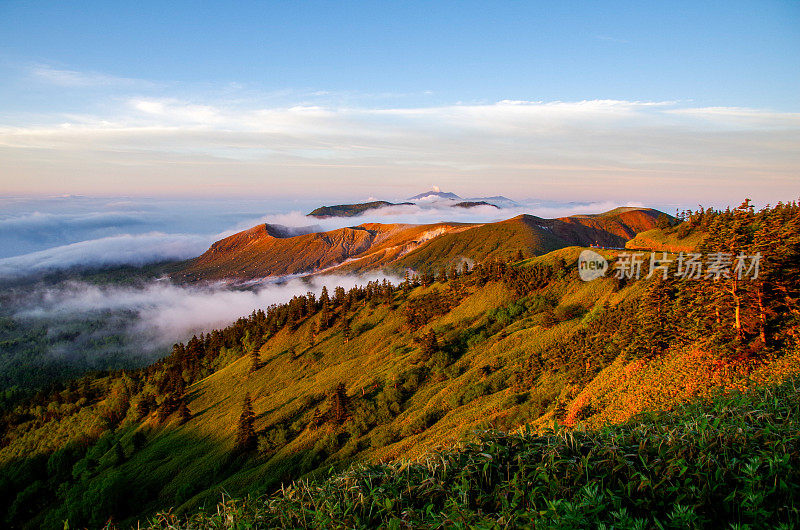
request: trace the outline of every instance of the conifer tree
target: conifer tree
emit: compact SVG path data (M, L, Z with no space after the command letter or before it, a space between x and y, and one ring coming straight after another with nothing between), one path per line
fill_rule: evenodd
M346 391L345 383L339 383L330 398L330 409L328 415L330 420L338 424L344 423L348 416L348 409L350 401Z
M326 286L323 286L320 296L319 301L321 306L325 304L329 304L330 302L329 293Z
M439 345L438 340L436 334L432 329L423 336L422 341L422 351L426 358L429 358L439 350Z
M408 292L411 288L412 286L411 275L410 270L407 269L404 276L404 280L401 284L401 286L404 292Z
M257 443L257 437L254 428L255 415L252 406L250 395L246 393L244 398L242 411L238 423L235 445L236 449L240 451L249 451L255 448Z
M350 340L352 331L351 332L350 319L346 317L343 319L342 326L343 341L346 345Z
M346 292L344 288L338 285L334 290L334 294L333 301L334 305L338 307L344 304L346 297Z
M321 298L322 302L320 313L318 329L319 332L326 330L330 325L332 317L330 307L330 303L327 297Z
M192 416L190 411L185 401L182 400L178 409L178 415L180 424L186 423Z
M117 443L114 447L115 461L115 465L119 465L123 464L126 458L121 444Z
M675 338L673 329L674 325L672 306L675 296L672 282L657 276L650 280L640 304L638 311L638 329L628 348L630 352L649 357L663 353L671 344Z
M145 434L141 430L137 430L131 437L131 441L132 447L134 452L136 452L143 448L146 445L147 441Z
M260 356L260 345L259 347L255 347L251 350L250 355L250 373L254 373L262 367Z
M318 332L318 330L322 328L321 323L319 326L317 322L311 322L307 334L307 340L309 348L313 347L316 343L316 339Z
M316 310L316 301L314 293L308 292L306 296L306 314L313 314Z
M669 217L665 213L661 213L658 217L656 223L656 227L663 230L671 227L671 223Z

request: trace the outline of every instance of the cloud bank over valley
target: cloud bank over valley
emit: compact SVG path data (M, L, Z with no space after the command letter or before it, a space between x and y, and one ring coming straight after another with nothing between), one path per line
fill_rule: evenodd
M326 231L366 223L393 223L426 224L444 221L471 223L495 222L526 213L547 217L603 212L621 205L613 202L564 203L530 200L511 207L478 206L470 208L453 207L454 201L421 201L417 204L390 206L352 217L312 218L305 214L324 203L313 198L300 203L283 200L211 200L106 199L79 197L62 197L45 199L0 198L5 209L0 215L0 280L73 267L103 267L119 265L143 265L155 262L187 259L200 255L215 241L261 223L274 224L313 231ZM389 197L394 203L405 199ZM637 202L622 205L641 206Z

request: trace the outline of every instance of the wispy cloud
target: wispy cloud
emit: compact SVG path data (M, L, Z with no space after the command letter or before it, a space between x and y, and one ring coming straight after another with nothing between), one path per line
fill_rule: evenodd
M29 69L30 74L39 81L62 87L80 88L101 87L143 87L154 86L153 82L137 79L114 76L98 72L61 69L46 65L33 65Z
M202 253L214 239L192 234L175 234L152 233L137 235L127 234L102 238L70 244L8 258L0 259L0 279L52 270L65 269L72 267L103 267L124 264L141 265L153 262L182 259L196 256Z
M387 182L406 180L416 188L433 180L471 193L479 179L491 178L499 193L531 194L525 189L547 187L553 198L575 197L575 189L584 192L580 198L618 198L642 200L661 198L667 187L674 198L704 189L708 194L725 184L723 192L740 197L751 194L754 179L771 179L770 193L787 195L791 190L787 183L800 167L800 116L767 110L707 107L693 108L670 101L502 101L494 103L407 108L374 108L303 105L276 107L244 106L239 102L201 102L167 98L131 98L109 115L70 116L50 126L0 127L0 159L9 160L36 176L44 172L31 153L45 151L67 170L95 173L113 168L123 186L127 175L138 174L139 186L165 191L165 181L183 185L193 170L194 186L216 194L221 183L240 191L279 185L283 193L300 193L304 187L334 190L332 183L349 173L351 185L370 194L366 183L380 174Z

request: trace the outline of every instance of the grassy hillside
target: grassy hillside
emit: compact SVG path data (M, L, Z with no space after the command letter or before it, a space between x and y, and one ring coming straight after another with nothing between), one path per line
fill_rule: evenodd
M409 268L421 271L434 271L443 266L498 258L503 260L512 259L520 253L527 256L539 256L554 250L576 245L588 246L598 244L605 247L621 247L638 232L653 227L659 214L656 210L636 208L620 209L596 216L575 216L556 219L544 219L529 215L521 215L505 221L478 226L465 231L444 234L391 263L386 269L397 272Z
M536 224L531 216L520 216L509 220L480 226L461 232L444 234L393 262L388 269L395 271L402 271L408 268L425 271L434 270L442 266L448 267L454 264L460 264L466 261L473 262L491 258L511 259L520 251L527 255L540 255L568 245L551 231Z
M639 416L619 426L598 430L554 430L538 435L527 430L516 435L484 430L450 450L432 453L417 461L403 460L385 464L359 465L332 477L312 482L295 482L274 495L240 501L224 500L212 514L197 513L182 518L165 512L153 518L145 528L241 528L250 525L263 527L324 528L435 528L446 526L489 528L499 527L590 528L596 527L637 528L788 528L800 526L800 395L795 378L781 385L717 396L712 400L696 400L671 412Z
M676 229L661 229L658 228L639 233L632 239L626 243L626 248L635 249L644 249L670 252L674 253L679 252L693 252L698 250L707 237L706 233L702 231L695 231L691 233L682 234Z
M209 250L197 258L186 262L185 267L172 275L179 280L239 279L244 280L273 276L281 276L330 270L344 263L352 262L359 271L373 270L443 233L463 230L472 226L455 223L440 223L429 225L414 225L370 223L331 231L290 236L276 233L269 225L260 225L214 243Z
M792 206L756 217L746 212L722 215L712 223L721 239L708 242L719 246L741 234L747 253L767 243L774 249L758 282L738 284L734 292L729 281L680 279L632 281L610 277L584 283L578 278L575 263L581 247L569 247L520 262L486 261L466 274L436 280L428 274L397 286L377 283L320 297L301 297L174 348L172 355L146 369L85 377L4 412L0 456L0 497L8 524L26 528L103 525L111 517L123 526L170 507L177 514L213 509L223 492L238 497L271 493L299 478L318 480L353 463L422 458L430 449L455 443L476 430L514 431L522 426L543 436L556 423L574 429L629 421L643 411L678 409L685 402L782 382L800 373L798 255L800 251L800 209ZM373 496L347 513L336 512L326 496L302 524L324 523L327 515L337 518L397 516L413 521L455 518L463 510L463 522L501 513L489 495L458 497L481 475L498 484L492 461L507 463L504 487L521 487L524 495L505 521L550 510L554 517L585 517L588 497L607 496L597 517L611 523L622 508L633 518L718 517L704 507L763 493L768 483L777 497L749 502L758 509L786 500L785 488L774 480L798 453L789 445L786 458L742 467L728 441L779 445L771 422L752 429L753 439L723 425L726 438L698 436L690 422L685 431L660 431L671 419L643 426L655 439L651 447L634 427L630 434L562 434L563 440L525 436L483 440L481 451L439 459L448 484L458 480L453 498L435 479L401 496L390 482L378 498L386 511L361 512ZM553 458L542 487L510 483L519 454ZM314 503L316 493L293 489L285 502ZM795 402L775 401L776 419L795 406ZM723 520L747 522L760 511L740 515L725 513ZM579 476L604 487L581 492ZM428 485L431 508L416 505ZM608 469L593 464L612 457L621 459ZM387 469L379 468L373 485L382 485ZM713 449L721 460L696 460ZM608 473L609 479L590 480L589 472ZM709 474L718 486L706 496ZM405 504L424 513L397 511ZM413 473L442 473L411 466ZM462 476L449 462L464 464ZM600 251L613 260L618 251ZM630 507L641 494L646 502Z
M243 280L273 276L330 271L356 273L383 269L390 272L403 272L409 268L423 273L493 258L509 259L520 254L538 256L556 249L576 245L596 245L618 248L637 233L654 227L659 214L656 210L641 208L627 208L595 216L575 216L556 219L544 219L525 214L505 221L484 224L440 223L425 225L388 225L372 223L325 232L294 235L274 229L271 225L260 225L218 241L204 254L186 263L182 270L173 274L173 278L180 280L236 279Z

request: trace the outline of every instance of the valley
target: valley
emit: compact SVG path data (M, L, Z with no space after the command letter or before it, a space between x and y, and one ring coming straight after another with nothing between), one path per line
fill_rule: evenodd
M733 478L717 493L683 497L696 521L752 522L765 515L772 524L794 520L794 512L776 509L796 499L796 429L775 419L774 438L760 438L766 416L753 416L751 430L740 431L725 399L735 399L738 407L764 407L753 402L759 392L787 392L800 373L800 347L796 339L800 210L791 203L757 213L745 207L731 212L694 212L672 227L651 228L658 215L635 208L551 221L528 216L486 225L367 226L326 234L274 237L264 227L238 234L211 247L228 260L250 248L254 265L282 241L298 239L330 253L330 263L348 267L346 256L389 255L398 241L420 245L388 263L411 264L424 259L438 264L397 282L381 281L293 296L292 300L260 309L228 326L175 345L170 355L144 368L88 374L17 402L3 414L0 487L8 521L19 527L102 526L111 517L116 526L202 525L224 493L245 501L223 501L219 508L244 524L263 519L291 526L429 524L447 517L455 497L432 495L430 510L421 498L374 492L345 513L334 507L320 511L308 507L335 501L334 483L354 481L363 489L361 469L373 469L385 487L393 488L389 475L411 471L438 478L446 470L426 459L468 463L460 477L478 496L457 501L466 521L527 516L503 505L500 483L471 473L472 465L511 465L522 451L559 451L568 456L576 436L595 463L571 478L570 486L537 487L538 495L517 505L551 521L566 515L555 503L559 495L579 504L593 485L614 483L603 513L626 508L631 519L669 521L678 496L647 493L647 510L623 490L635 480L588 448L640 441L638 454L649 462L643 473L673 477L674 467L663 468L648 444L677 435L687 443L661 446L674 458L690 458L681 452L732 435L713 450L728 453L748 432L747 444L774 443L786 486L761 496L751 511L720 511L719 498L738 490ZM677 278L628 280L611 275L588 283L579 279L575 261L586 245L561 246L570 237L622 247L641 229L648 239L707 252L729 248L732 234L749 254L763 249L765 260L759 281L740 283L734 299L730 283ZM698 438L681 428L712 414L714 429ZM693 487L706 488L713 483L699 463L686 478ZM640 415L684 410L666 423L649 423ZM466 251L485 258L469 268L452 261ZM611 262L626 251L594 249ZM550 473L558 484L560 473L549 467L529 472ZM514 250L544 249L522 259ZM429 453L443 447L454 447L441 458ZM471 245L456 246L471 231ZM601 472L617 479L593 478Z

